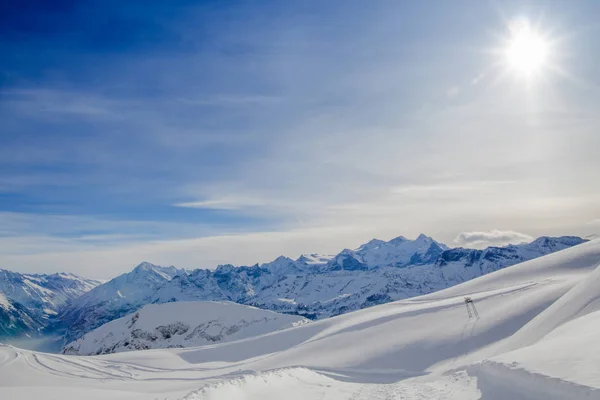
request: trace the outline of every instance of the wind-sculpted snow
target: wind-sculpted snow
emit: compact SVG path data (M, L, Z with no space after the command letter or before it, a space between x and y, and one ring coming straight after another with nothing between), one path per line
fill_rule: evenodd
M600 363L600 312L596 301L600 288L596 279L600 262L600 241L594 241L500 270L434 293L372 307L299 326L233 341L193 347L127 352L98 356L53 355L0 346L0 391L3 400L56 399L84 398L88 400L105 399L267 400L330 399L334 400L445 399L449 400L502 399L598 399L600 383L597 367ZM469 318L465 307L464 296L470 296L481 316ZM529 334L541 327L544 331L539 337ZM177 332L183 327L174 325L165 332Z
M310 321L298 316L286 315L228 302L178 302L172 303L146 305L137 312L110 322L88 333L81 338L65 347L63 353L82 355L105 354L133 350L181 347L189 347L241 339L304 324Z
M135 311L145 304L179 301L226 300L283 313L299 315L312 319L321 319L393 301L434 292L509 266L585 242L577 237L540 238L529 244L493 247L484 250L464 249L451 249L427 236L421 234L415 241L399 237L388 242L373 240L355 250L345 250L333 257L310 255L294 260L282 256L269 263L247 267L219 266L214 271L201 269L190 271L177 270L173 267L166 269L146 263L84 295L61 316L70 329L67 335L68 342L74 340L100 325Z

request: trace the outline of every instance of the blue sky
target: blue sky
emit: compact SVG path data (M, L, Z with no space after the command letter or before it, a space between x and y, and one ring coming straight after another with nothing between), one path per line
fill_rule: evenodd
M435 1L422 2L364 1L227 1L119 2L49 1L4 2L0 14L0 268L27 271L65 270L105 278L145 260L184 267L211 267L224 262L249 264L282 255L297 256L303 252L335 252L378 237L415 236L422 231L450 245L480 245L519 241L543 234L591 234L600 230L598 134L600 27L596 20L600 7L596 1ZM505 41L509 19L526 17L553 42L549 66L534 79L509 74L496 51ZM482 237L477 243L460 242L464 237Z

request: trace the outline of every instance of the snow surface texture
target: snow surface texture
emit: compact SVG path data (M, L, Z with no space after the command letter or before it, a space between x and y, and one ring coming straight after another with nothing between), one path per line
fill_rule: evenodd
M497 271L439 292L377 306L292 328L235 341L192 348L148 350L87 357L37 353L8 346L0 347L0 391L3 400L54 399L177 399L196 400L321 399L336 400L379 399L483 399L487 400L522 399L600 399L600 281L600 239ZM468 317L464 301L465 295L472 298L480 315L479 319Z
M302 317L282 314L229 302L178 302L172 303L146 305L137 312L110 322L88 333L81 338L65 347L63 354L91 355L106 354L125 351L135 350L197 346L242 339L300 325L311 321Z
M248 267L220 266L214 271L199 269L191 271L177 270L173 267L165 268L143 263L132 271L96 288L75 301L60 317L69 328L66 338L69 343L102 324L135 311L145 304L177 301L226 300L283 313L302 315L311 319L321 319L380 304L434 292L509 266L582 243L584 240L576 237L540 238L529 244L495 247L479 250L457 248L451 249L427 236L421 235L413 241L400 236L387 242L375 239L354 250L344 250L334 257L313 255L300 257L297 261L282 256L269 263Z
M22 274L0 269L0 337L35 333L47 327L55 316L63 310L71 301L99 285L102 282L81 278L72 274L60 273L50 275L40 274Z

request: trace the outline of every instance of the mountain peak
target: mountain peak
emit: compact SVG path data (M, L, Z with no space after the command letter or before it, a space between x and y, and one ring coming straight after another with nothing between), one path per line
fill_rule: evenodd
M353 250L346 248L342 250L337 256L344 255L350 255L354 256L355 252Z
M160 266L144 261L134 268L130 273L124 274L129 281L136 279L139 277L143 277L144 279L169 281L175 276L181 274L186 274L185 270L181 269L178 269L173 266L165 267Z
M229 273L235 270L236 267L234 265L230 264L221 264L217 266L217 267L214 271L214 273L219 274L224 274Z
M262 264L261 268L266 268L272 272L276 272L284 274L287 273L292 273L298 270L298 266L295 261L288 257L280 256L268 263Z
M550 246L558 244L572 246L583 243L588 240L579 237L573 236L565 236L557 237L541 236L533 241L530 245L545 246Z
M328 255L323 255L315 253L311 253L313 254L302 254L297 260L297 262L302 263L309 265L316 265L325 264L331 260L334 256Z
M390 240L388 243L393 244L397 244L402 243L407 241L409 240L405 237L401 235L397 237Z
M144 261L134 268L134 271L143 271L152 270L157 267L157 266L151 263Z
M271 262L274 263L289 262L293 262L293 260L292 259L282 255L280 255L275 259Z
M358 251L366 251L374 249L382 245L385 245L386 243L385 241L377 239L373 238L375 239L373 239L366 243L361 245L357 250Z

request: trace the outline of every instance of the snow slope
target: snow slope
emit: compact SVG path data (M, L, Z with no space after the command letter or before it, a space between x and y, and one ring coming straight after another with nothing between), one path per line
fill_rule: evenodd
M292 328L236 341L183 349L163 349L85 357L46 354L6 347L0 348L0 389L3 399L121 399L282 399L470 399L600 399L600 352L597 339L600 333L599 295L600 241L596 240L492 273L435 293L377 306ZM472 296L481 318L468 318L463 300L464 296Z
M66 346L63 353L81 355L105 354L133 350L197 346L241 339L308 323L307 319L298 316L286 315L229 302L178 302L172 303L146 305L136 312L103 325Z
M321 319L393 301L435 292L511 265L580 244L585 240L576 237L540 238L529 244L493 247L484 250L464 249L451 249L425 235L421 235L414 240L398 237L387 242L375 239L354 250L344 250L332 258L317 255L303 256L296 260L281 256L269 263L247 267L220 266L213 271L202 269L183 271L143 263L132 271L96 288L76 301L61 317L69 328L67 339L72 341L104 323L131 313L145 304L183 301L226 300L283 313L302 315L311 319ZM166 270L165 277L159 274Z

